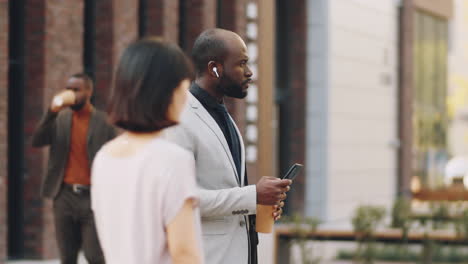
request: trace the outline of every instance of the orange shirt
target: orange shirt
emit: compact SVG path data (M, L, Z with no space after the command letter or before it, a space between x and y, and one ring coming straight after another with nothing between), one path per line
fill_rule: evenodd
M91 117L92 107L90 104L86 104L80 111L73 111L70 142L70 150L64 176L64 182L68 184L77 184L90 185L90 163L88 159L87 146L87 141L89 122Z

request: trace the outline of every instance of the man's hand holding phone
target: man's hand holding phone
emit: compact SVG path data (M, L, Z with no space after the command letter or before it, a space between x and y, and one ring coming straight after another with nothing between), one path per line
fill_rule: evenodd
M290 185L303 165L295 163L281 179L273 177L263 176L256 185L257 193L257 222L256 231L263 233L271 233L274 221L280 220L283 211L284 201L287 197L286 193L290 190Z
M290 191L290 186L293 180L287 179L280 179L275 177L263 176L257 184L257 204L274 206L273 217L276 220L280 219L282 212L282 208L284 204L283 200L287 198L286 192Z
M257 189L257 204L266 205L277 205L286 198L286 192L290 190L290 185L292 182L292 180L286 179L281 179L274 177L267 176L263 176L256 185Z
M290 167L285 175L280 179L273 177L263 176L257 184L257 204L266 205L274 205L274 210L273 217L277 220L281 218L282 210L283 205L284 207L284 201L287 197L286 193L290 190L290 185L292 184L292 180L297 176L299 171L302 169L303 165L296 163Z

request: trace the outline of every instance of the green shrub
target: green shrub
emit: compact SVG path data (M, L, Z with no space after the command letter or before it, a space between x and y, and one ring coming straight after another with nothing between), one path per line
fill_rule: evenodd
M355 261L365 263L373 263L375 252L375 247L373 241L373 235L378 226L380 225L383 220L385 216L385 208L378 206L359 206L356 210L354 215L352 219L352 225L357 237L358 247L355 256Z
M448 222L450 221L450 216L448 203L444 202L441 202L437 203L431 203L430 209L431 207L432 222L432 226L434 230L440 229L446 227Z
M385 208L378 206L359 206L356 210L354 215L352 219L352 223L354 231L364 238L364 239L372 236L376 229L381 223L385 216Z
M468 241L468 209L464 209L466 210L463 210L460 216L455 222L455 229L458 237L459 237L467 241Z
M293 245L297 245L299 246L302 262L304 264L316 264L320 263L321 259L320 257L316 257L313 250L307 248L307 242L313 239L313 234L311 238L309 235L317 231L317 229L320 223L320 220L310 217L304 217L298 214L294 214L296 215L284 217L282 222L285 223L292 224L292 231L294 239L290 240L289 248Z
M423 257L420 253L415 250L402 251L400 247L396 245L383 244L383 246L377 247L374 250L374 260L384 261L407 262L417 262L427 264L428 262ZM430 262L442 263L468 263L468 254L461 252L461 247L451 246L442 247L438 245L434 245L433 252L431 257ZM356 253L355 251L341 250L337 253L337 258L343 260L351 260L355 258Z

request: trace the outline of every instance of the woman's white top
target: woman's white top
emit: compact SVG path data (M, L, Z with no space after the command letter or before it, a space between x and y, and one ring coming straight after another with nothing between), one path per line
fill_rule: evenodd
M194 198L198 201L196 194L195 165L193 155L182 148L162 138L156 138L132 156L123 158L113 157L105 152L105 146L97 154L93 163L91 197L98 235L107 264L123 264L136 263L141 264L158 263L163 264L172 263L168 248L166 227L181 209L185 201L190 198ZM199 208L195 206L196 233L201 255L201 234Z

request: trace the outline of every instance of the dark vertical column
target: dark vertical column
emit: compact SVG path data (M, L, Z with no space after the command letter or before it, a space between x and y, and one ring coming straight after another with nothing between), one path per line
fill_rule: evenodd
M83 64L84 72L91 76L94 80L96 68L96 53L95 48L96 50L95 40L96 32L95 28L96 22L96 1L92 0L84 0L84 28L83 44L84 48L83 53Z
M277 36L276 40L277 44L277 66L276 70L277 82L277 102L279 106L279 169L280 175L284 174L290 165L295 162L304 163L305 159L306 129L305 119L306 111L306 51L307 47L306 34L306 1L302 0L298 1L285 1L277 0ZM296 179L291 191L286 202L286 212L303 212L304 208L305 192L305 179L302 172Z
M0 264L7 256L8 234L8 206L7 201L8 193L8 170L7 166L8 160L8 104L9 97L8 92L9 81L8 72L11 67L9 61L10 54L9 53L9 27L10 23L9 18L9 6L8 1L4 0L0 2L0 81Z
M179 18L178 31L178 43L181 48L185 50L186 45L186 41L187 21L187 17L186 19L187 13L187 7L186 9L187 4L187 0L179 0L179 7L178 14ZM190 52L186 54L190 55Z
M222 10L223 5L223 1L221 0L217 0L216 9L216 27L221 28L225 28L220 24L222 24L223 12L223 8ZM230 1L229 3L236 2L234 1Z
M278 141L278 163L279 167L278 170L281 176L285 173L290 163L291 158L291 154L289 150L289 139L291 134L290 111L288 101L290 98L289 84L290 74L283 74L287 72L288 64L288 58L290 50L288 47L289 43L287 40L286 35L289 30L289 23L288 14L284 9L288 7L286 1L277 0L276 14L277 22L281 20L281 23L276 23L276 80L276 101L278 105L278 118L279 122ZM289 208L287 203L285 209Z
M139 0L138 13L138 35L140 38L146 36L148 33L148 0Z
M24 8L25 0L11 2L9 8L9 31L11 34L9 37L9 44L10 66L8 78L8 157L9 164L8 169L8 256L12 258L21 258L24 254L24 215L23 184L25 164L24 163L24 102L24 77L25 72L24 63L24 18L25 12Z
M92 0L84 0L84 8L83 21L84 23L83 28L84 32L83 37L83 71L87 74L95 81L96 63L96 8L96 1ZM91 98L91 102L95 105L95 94Z

